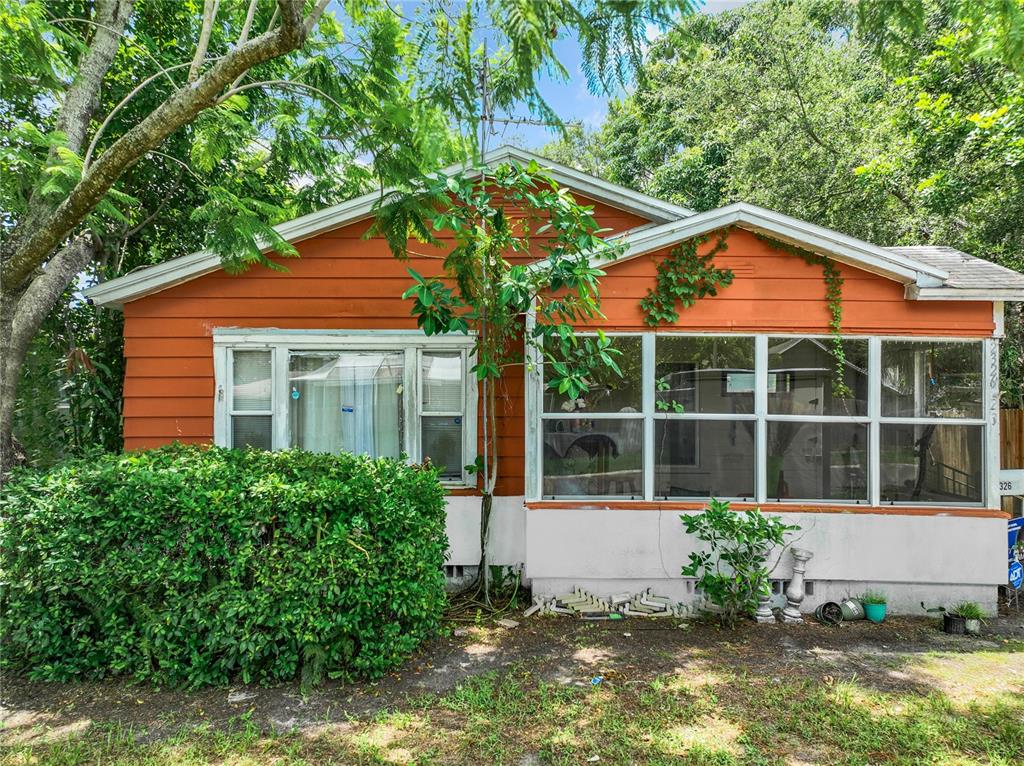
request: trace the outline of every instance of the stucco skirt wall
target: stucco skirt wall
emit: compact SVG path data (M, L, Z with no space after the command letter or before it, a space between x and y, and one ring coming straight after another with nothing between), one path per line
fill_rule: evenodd
M787 521L801 526L798 545L814 552L805 574L815 590L802 604L806 612L821 602L859 594L869 587L886 591L892 613L923 614L920 604L950 606L955 600L974 599L991 612L995 607L998 585L1005 582L1005 523L1002 519L943 516L908 516L862 513L785 513ZM554 594L578 585L601 595L651 586L665 595L693 604L697 599L690 582L681 578L680 571L696 543L684 533L678 511L636 510L588 510L544 508L525 511L525 569L535 594ZM786 554L773 573L773 578L784 580L791 576L791 558Z
M525 543L525 512L523 496L500 496L493 499L491 518L489 556L493 564L507 566L522 566L526 562ZM448 565L476 566L480 559L480 498L475 496L450 496L448 500L446 529L449 541Z

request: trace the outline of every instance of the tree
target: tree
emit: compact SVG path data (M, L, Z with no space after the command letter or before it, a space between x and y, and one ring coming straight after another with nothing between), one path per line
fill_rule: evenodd
M1024 21L1018 3L938 1L847 4L825 0L796 3L766 0L724 14L688 18L653 44L637 92L611 107L607 122L596 135L553 144L548 151L572 165L574 156L587 156L609 178L702 211L739 200L753 202L883 245L932 243L952 246L1019 270L1023 269L1024 164L1019 146L1024 145L1024 58L1013 40L1024 39ZM1024 336L1019 305L1007 306L1008 337L1003 345L1003 402L1015 407L1024 402Z
M386 200L375 222L398 258L408 258L410 232L426 243L441 246L433 231L450 232L454 242L443 258L444 278L425 277L409 269L413 283L402 297L413 300L412 313L426 335L456 332L474 333L475 364L472 369L482 388L483 453L472 468L481 478L481 557L477 580L485 603L490 604L487 548L492 499L498 472L498 387L508 368L543 361L547 386L570 399L578 398L604 369L621 376L610 339L598 330L596 337L577 337L573 326L600 316L599 278L604 274L593 262L616 258L618 247L604 240L591 208L582 205L534 162L524 168L514 163L491 168L480 167L458 178L439 176Z
M201 177L204 201L193 216L228 268L239 269L256 262L274 266L273 254L295 254L270 225L284 214L281 205L253 193L250 179L263 173L292 188L309 178L309 194L288 190L298 200L331 194L335 173L390 183L419 177L463 141L452 142L450 129L471 123L473 137L481 116L474 81L481 29L493 40L495 63L489 109L523 103L539 114L553 116L537 89L537 72L560 68L552 44L562 30L580 41L594 85L625 76L639 61L646 23L665 23L674 12L691 8L689 0L653 0L625 4L611 1L533 3L528 0L433 0L407 18L383 0L345 2L343 22L324 12L329 0L250 0L183 4L172 11L157 0L96 0L95 4L5 0L0 8L0 76L4 121L0 147L3 230L0 246L0 474L13 460L11 428L19 369L34 335L80 272L94 260L110 222L129 223L140 202L121 188L133 168L158 156ZM185 133L189 160L164 151L165 141ZM358 169L356 159L368 154L373 172ZM108 92L125 93L113 106L103 100Z
M124 172L198 115L240 94L236 83L255 67L301 48L319 22L328 0L306 11L302 0L279 0L274 20L263 33L249 37L257 2L252 2L234 46L221 56L207 58L217 15L217 2L205 2L199 43L190 61L170 67L159 66L153 78L168 77L174 82L171 72L188 66L187 78L151 112L97 154L95 150L104 124L93 130L93 121L104 82L127 34L134 0L99 0L88 23L91 29L88 41L69 39L63 29L51 23L42 4L4 5L3 25L14 33L7 37L14 59L5 59L5 77L26 85L33 97L50 96L58 105L48 133L28 121L13 126L4 134L8 170L15 166L22 172L4 186L5 210L9 211L0 252L0 352L3 368L0 384L0 471L11 462L13 409L19 370L33 336L70 283L95 255L95 238L86 221L92 215L118 216L116 204L128 202L114 187ZM30 101L21 91L6 95L11 103Z

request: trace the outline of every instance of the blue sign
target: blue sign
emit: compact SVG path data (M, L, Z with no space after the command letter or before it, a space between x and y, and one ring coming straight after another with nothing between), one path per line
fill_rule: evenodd
M1024 566L1022 566L1020 562L1015 561L1009 566L1008 577L1009 584L1015 589L1020 589L1022 584L1024 581Z
M1008 520L1008 560L1012 562L1016 560L1016 553L1014 549L1019 540L1024 540L1024 536L1021 535L1021 531L1024 530L1024 517L1019 517Z
M355 409L351 406L342 406L341 409L342 413L353 413Z

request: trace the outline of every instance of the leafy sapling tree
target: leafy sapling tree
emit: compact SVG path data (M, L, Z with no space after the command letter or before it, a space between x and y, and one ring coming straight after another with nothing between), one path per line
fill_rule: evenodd
M386 236L396 257L408 259L410 237L442 247L441 232L452 241L436 273L424 274L408 269L413 282L402 297L412 300L412 313L425 334L466 333L475 337L473 372L481 389L481 456L467 470L478 475L481 492L481 561L476 585L486 605L490 603L487 547L492 500L499 469L497 422L504 376L508 370L543 360L547 387L573 400L589 390L596 370L620 374L611 340L599 331L593 336L578 336L573 327L600 317L599 279L604 272L594 263L616 257L619 248L605 240L590 207L581 204L534 162L524 166L512 163L470 171L460 177L435 176L412 191L387 199L377 218L376 229Z
M625 76L640 64L647 24L668 25L678 13L694 10L691 0L555 0L426 0L406 9L386 0L207 0L173 4L162 0L95 0L76 4L55 0L0 0L0 482L14 459L13 417L24 363L46 319L68 304L68 291L90 278L112 276L206 245L231 270L274 264L273 255L297 255L272 225L374 186L404 185L424 172L463 156L467 141L453 128L484 120L473 85L482 41L498 50L486 116L492 126L495 109L524 104L547 121L558 122L538 90L541 71L569 76L554 51L559 37L579 41L584 70L594 85Z
M689 563L682 568L682 576L696 579L696 585L716 608L723 626L733 627L740 617L752 615L761 598L770 594L770 571L767 562L772 549L786 544L786 535L798 531L800 526L786 524L777 517L765 515L759 509L742 512L731 511L729 502L712 499L706 509L698 514L681 516L686 533L695 537L704 545L702 550L690 553Z

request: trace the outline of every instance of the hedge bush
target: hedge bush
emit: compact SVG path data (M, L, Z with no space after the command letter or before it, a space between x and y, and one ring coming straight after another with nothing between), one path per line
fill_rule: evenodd
M308 684L323 677L378 676L402 661L437 627L445 602L443 566L446 548L444 493L434 470L385 459L285 451L271 453L173 445L159 449L71 462L47 472L18 471L0 491L0 638L4 662L41 679L62 680L124 674L162 684L193 687L241 680L267 682L299 677Z

